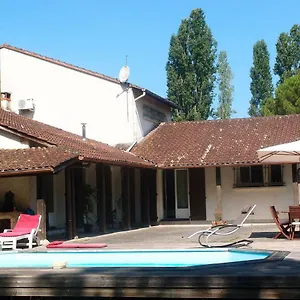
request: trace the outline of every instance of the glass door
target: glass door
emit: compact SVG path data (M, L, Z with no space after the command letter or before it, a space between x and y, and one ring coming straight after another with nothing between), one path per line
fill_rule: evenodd
M190 217L189 193L189 191L188 169L186 169L175 170L175 183L176 195L175 199L176 203L176 218L185 218L185 219Z

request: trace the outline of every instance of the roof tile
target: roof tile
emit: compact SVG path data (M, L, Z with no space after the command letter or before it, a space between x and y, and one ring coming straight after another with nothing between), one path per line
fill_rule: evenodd
M256 151L261 148L283 143L300 140L300 115L290 115L286 116L279 116L235 119L202 121L170 123L163 123L146 137L137 145L133 148L132 152L139 156L152 161L162 168L190 167L222 165L253 164L259 163Z
M25 117L11 112L0 109L0 125L11 130L16 131L30 137L36 138L40 140L56 146L58 146L68 150L77 152L87 160L95 160L100 162L121 165L125 165L141 167L154 167L153 164L138 157L134 153L125 152L103 143L89 139L83 140L81 136L60 129Z
M78 157L78 153L76 153L60 149L57 147L50 147L36 148L32 148L20 149L0 149L0 174L5 172L5 173L13 171L29 171L33 170L46 171L53 171L61 164L70 160Z

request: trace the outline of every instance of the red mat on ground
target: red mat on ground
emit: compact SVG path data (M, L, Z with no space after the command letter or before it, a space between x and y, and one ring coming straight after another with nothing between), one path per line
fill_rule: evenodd
M87 244L79 243L65 243L62 241L53 241L55 242L51 242L45 247L50 248L102 248L107 247L107 244L95 243L85 243Z

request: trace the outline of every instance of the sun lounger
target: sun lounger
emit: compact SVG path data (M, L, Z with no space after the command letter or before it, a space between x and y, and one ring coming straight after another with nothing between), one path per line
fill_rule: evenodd
M244 211L242 211L241 215L231 224L217 225L205 230L198 231L189 236L188 238L192 238L193 236L198 235L198 239L199 243L201 246L209 248L214 247L218 248L219 247L225 247L243 245L247 245L251 243L252 243L252 241L243 239L235 242L218 245L212 245L209 240L212 236L219 236L223 237L231 235L240 229L248 218L253 212L256 206L257 205L254 205L249 207ZM205 238L205 242L202 241L203 238Z
M17 242L21 240L28 240L28 248L32 248L33 244L39 245L39 239L37 235L39 228L41 219L41 215L34 215L20 214L17 223L13 229L5 229L3 233L0 233L0 249L13 249L15 250L17 246Z
M102 248L107 247L107 244L95 243L66 243L62 241L53 241L55 242L51 242L46 246L47 248L58 249L56 248L61 249L63 248L68 249L74 249L82 248L80 249Z

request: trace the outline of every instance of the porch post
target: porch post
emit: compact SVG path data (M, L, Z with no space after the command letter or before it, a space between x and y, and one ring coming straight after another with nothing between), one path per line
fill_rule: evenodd
M124 216L123 220L124 226L126 229L130 229L131 225L130 216L130 210L129 191L129 168L127 167L122 167L121 170L122 190L122 204L123 216Z
M46 204L44 200L45 199L37 199L37 214L40 215L41 215L40 232L38 232L38 237L39 235L40 240L45 240L47 235L46 228L46 220L47 216L46 211Z
M104 165L100 164L96 164L96 179L97 199L97 212L99 231L101 232L105 232L107 231L106 224L106 201L105 197L106 193L105 188L105 184L104 179L105 181L104 170Z
M65 170L65 190L66 210L66 221L67 233L68 239L72 239L73 238L72 233L72 226L73 228L72 221L72 202L71 195L72 197L71 190L71 173L70 168L67 167Z
M74 170L73 168L73 173L71 169L71 177L70 175L71 181L70 179L71 185L71 201L72 219L72 237L73 239L76 235L77 237L76 220L76 205L75 192L76 194L75 186L76 182L75 179L75 175Z
M156 199L157 203L157 213L158 221L160 221L163 219L164 215L164 211L163 194L163 183L164 185L163 178L163 171L161 170L157 170L156 177L157 195Z

